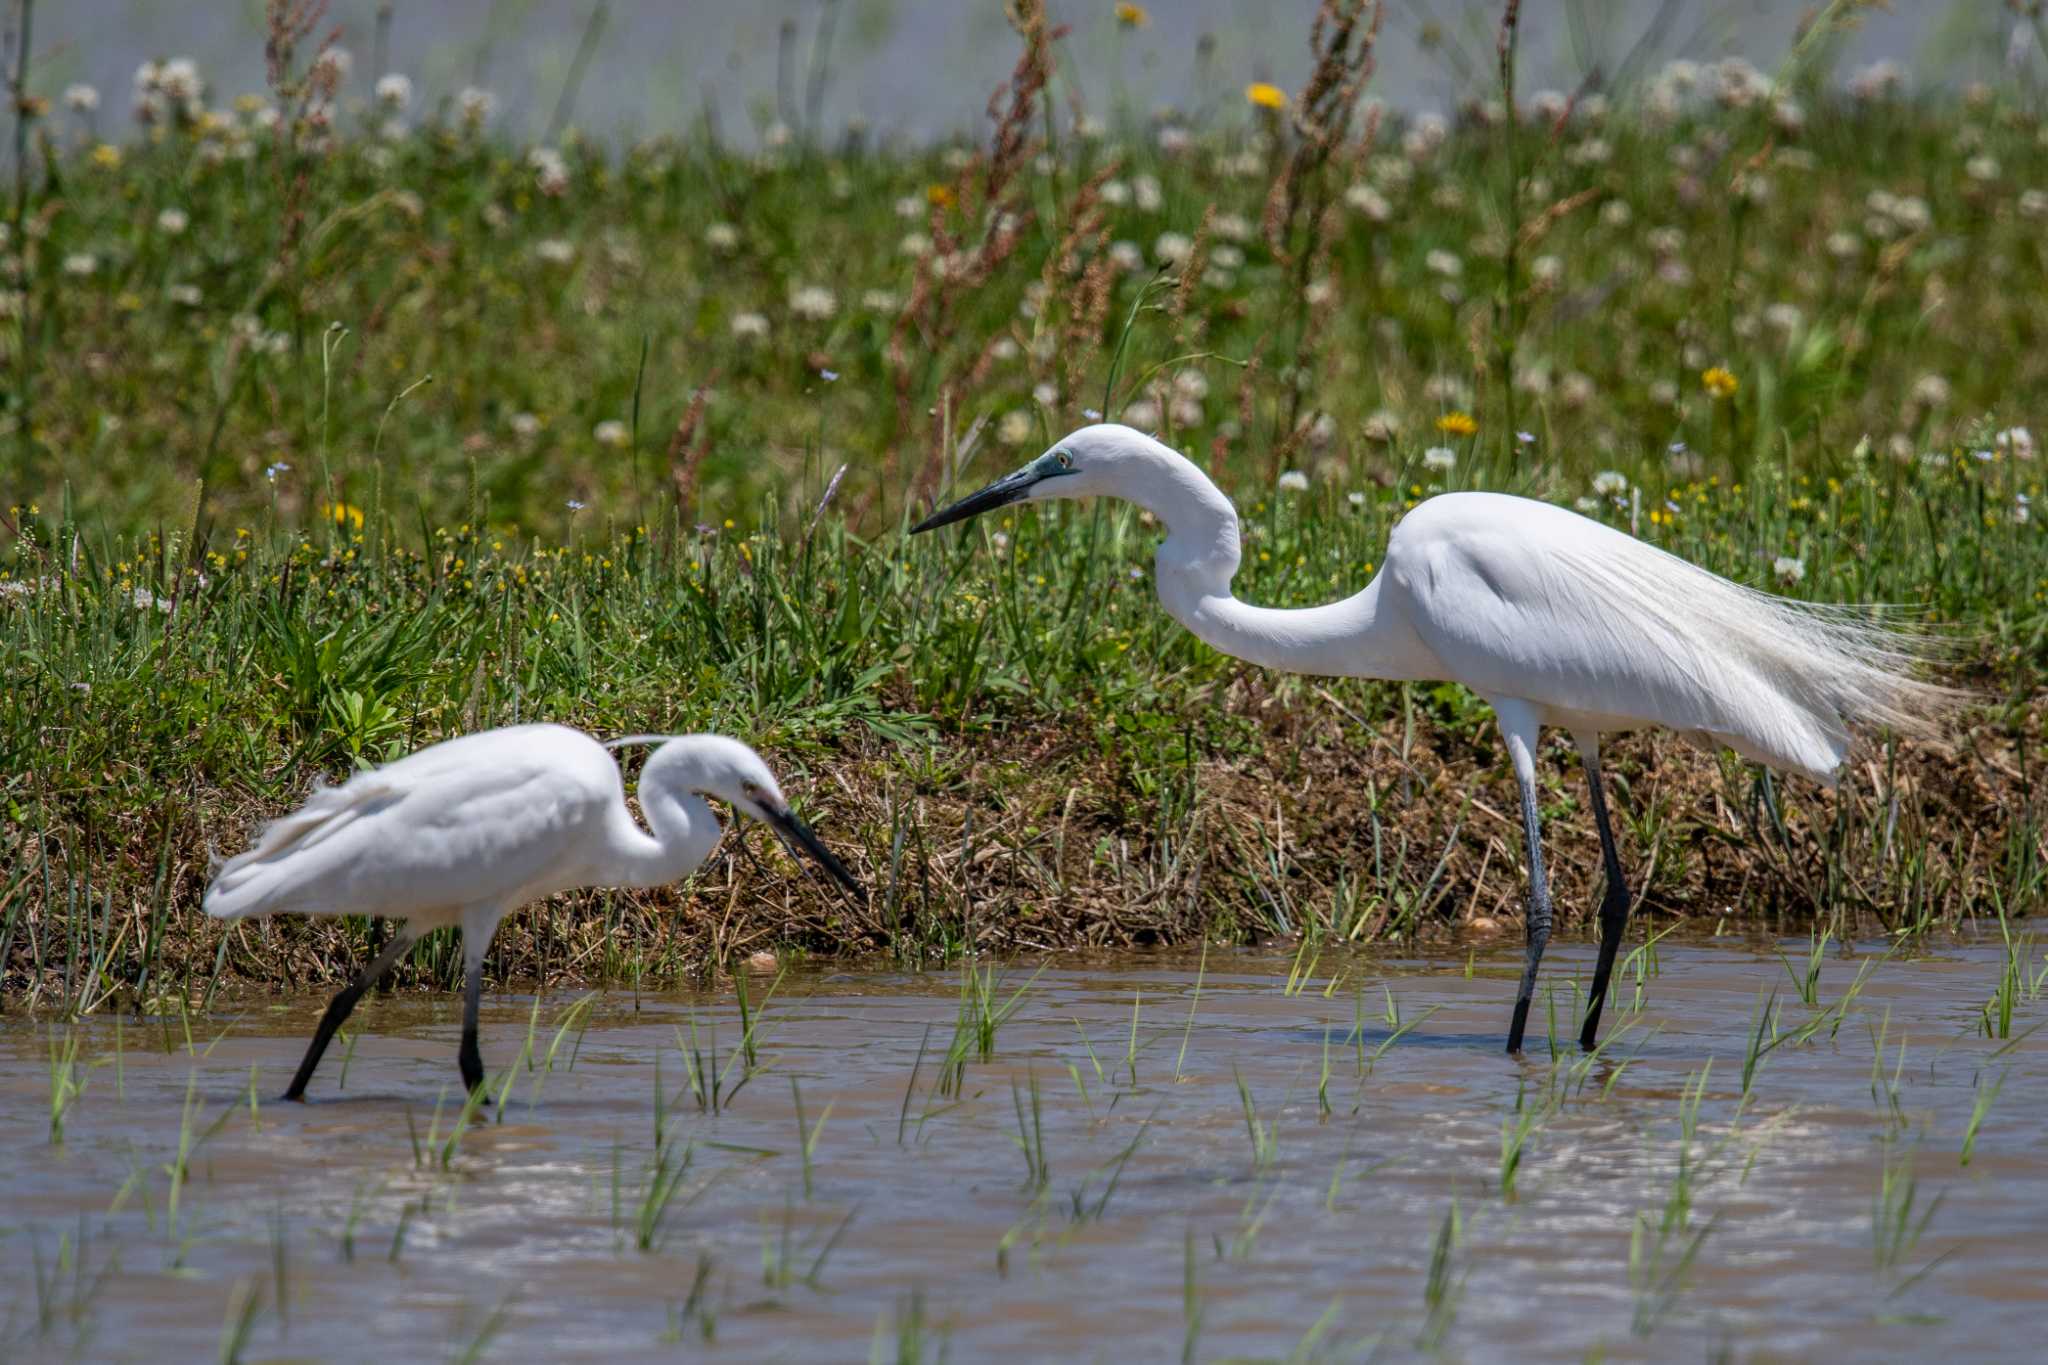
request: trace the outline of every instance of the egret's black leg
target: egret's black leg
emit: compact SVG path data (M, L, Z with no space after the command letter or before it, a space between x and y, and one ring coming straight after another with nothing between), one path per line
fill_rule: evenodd
M1617 952L1626 928L1631 902L1612 833L1595 736L1580 740L1591 796L1591 803L1601 843L1606 885L1600 912L1601 942L1580 1040L1583 1049L1590 1051L1596 1046L1599 1022Z
M464 930L466 969L462 1034L458 1060L466 1093L476 1093L484 1084L486 1079L479 1046L479 1011L485 950L488 944L488 936L472 935L466 923Z
M388 971L402 959L414 941L409 929L401 928L358 977L333 998L283 1099L289 1101L302 1101L305 1088L333 1035L350 1014L362 995L376 985Z
M1511 1054L1520 1054L1539 965L1551 931L1552 909L1542 861L1534 754L1540 727L1533 709L1521 702L1494 702L1519 787L1529 863L1530 885L1525 966L1511 1020L1506 1050Z

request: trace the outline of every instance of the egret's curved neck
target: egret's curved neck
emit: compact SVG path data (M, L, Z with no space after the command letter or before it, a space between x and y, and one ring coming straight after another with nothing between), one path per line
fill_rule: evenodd
M1264 608L1234 598L1230 586L1241 561L1239 520L1232 502L1191 461L1158 443L1147 441L1147 458L1120 463L1113 493L1146 509L1167 526L1168 534L1155 555L1158 594L1165 609L1199 638L1224 653L1263 666L1308 674L1402 679L1431 676L1427 652L1400 614L1382 611L1380 578L1352 597L1318 607L1299 609Z
M650 888L676 881L691 874L713 851L723 830L711 806L687 787L678 784L671 773L658 783L642 778L641 806L653 835L641 830L621 803L615 810L607 841L610 866L603 872L607 884Z

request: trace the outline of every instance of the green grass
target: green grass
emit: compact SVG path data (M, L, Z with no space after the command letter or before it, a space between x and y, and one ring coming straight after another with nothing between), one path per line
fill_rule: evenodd
M615 147L564 137L559 185L521 149L436 115L387 140L380 114L262 133L254 105L171 119L148 138L96 144L68 113L43 116L7 252L21 267L0 322L7 516L0 523L0 821L0 961L10 988L71 1010L208 998L224 983L273 983L286 955L338 974L364 949L363 925L264 927L231 941L196 914L209 858L328 778L469 728L548 717L606 732L719 728L762 743L878 892L868 911L801 884L759 921L669 894L567 897L509 926L494 959L510 974L671 981L746 942L946 960L969 950L1326 932L1349 939L1429 936L1460 915L1514 911L1488 811L1512 810L1486 708L1460 687L1281 678L1216 656L1158 610L1148 576L1157 530L1128 507L1048 507L913 541L901 529L934 496L1008 469L1096 410L1165 432L1235 496L1247 539L1240 594L1275 606L1320 603L1364 584L1401 514L1434 491L1492 487L1570 503L1724 574L1819 600L1894 604L1961 639L1956 677L1980 692L1957 759L1880 746L1833 797L1649 740L1612 746L1618 816L1640 841L1647 907L1918 930L2039 905L2044 815L2033 785L2048 578L2029 405L2048 379L2037 300L2048 287L2040 72L2019 72L1979 101L1852 101L1828 84L1837 6L1777 73L1804 115L1695 93L1663 117L1654 80L1566 118L1428 130L1338 107L1352 140L1327 147L1281 118L1188 115L1181 152L1138 125L1083 136L1031 100L981 152L795 144L762 154L694 133ZM1563 782L1546 794L1561 842L1590 835ZM449 943L428 941L409 970L444 984L458 971ZM1556 888L1566 917L1593 888L1572 858ZM1026 68L1059 70L1059 44L1027 33Z

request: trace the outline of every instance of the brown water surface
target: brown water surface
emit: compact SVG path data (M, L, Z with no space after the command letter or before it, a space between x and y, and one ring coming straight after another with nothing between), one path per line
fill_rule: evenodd
M998 974L997 1005L1029 983L985 1061L970 1052L956 1093L940 1092L961 1009L961 971L792 973L761 1014L750 1074L732 990L696 998L602 995L564 1030L578 993L497 997L485 1006L485 1057L508 1096L456 1137L455 1001L399 996L365 1004L343 1084L343 1046L331 1050L304 1106L275 1103L324 1001L262 1002L184 1020L0 1020L0 1134L11 1157L0 1177L0 1356L121 1360L214 1358L235 1337L245 1359L565 1358L890 1359L920 1330L927 1359L1131 1360L1446 1355L1471 1360L1733 1354L1800 1358L2025 1352L2048 1296L2048 1035L2020 1037L2048 1015L2024 979L2008 1040L1984 1037L1981 1012L2006 965L2003 948L1949 944L1896 955L1830 949L1810 1006L1770 946L1666 942L1626 974L1601 1057L1538 1042L1521 1063L1500 1054L1515 956L1450 961L1321 956L1304 991L1289 993L1290 956L1211 953L1204 972L1184 956L1010 965ZM1547 966L1562 1041L1590 955L1567 946ZM73 1039L83 1086L51 1143L52 1079ZM692 1050L728 1090L714 1115L692 1095ZM1803 975L1806 941L1781 945Z

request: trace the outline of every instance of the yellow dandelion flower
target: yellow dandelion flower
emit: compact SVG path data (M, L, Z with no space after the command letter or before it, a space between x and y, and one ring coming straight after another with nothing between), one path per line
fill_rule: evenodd
M929 203L945 208L951 208L956 203L956 194L953 188L941 183L934 183L927 186L925 193L926 198Z
M118 147L109 143L99 143L91 152L91 161L95 166L105 169L116 169L121 165L122 153Z
M1445 414L1436 419L1435 426L1438 431L1448 435L1466 437L1474 435L1478 429L1478 423L1471 414L1453 411Z
M330 519L338 526L351 526L360 530L364 524L364 514L359 507L345 503L328 504L323 502L317 509L320 516Z
M1149 25L1150 16L1147 10L1135 3L1117 3L1114 7L1114 15L1118 24L1126 28L1141 28Z
M1257 107L1274 110L1284 109L1289 101L1285 92L1275 85L1264 82L1255 82L1248 85L1245 90L1245 96L1248 102Z
M1701 377L1702 384L1711 397L1718 400L1732 397L1739 389L1739 379L1729 370L1720 366L1714 366L1703 371Z

